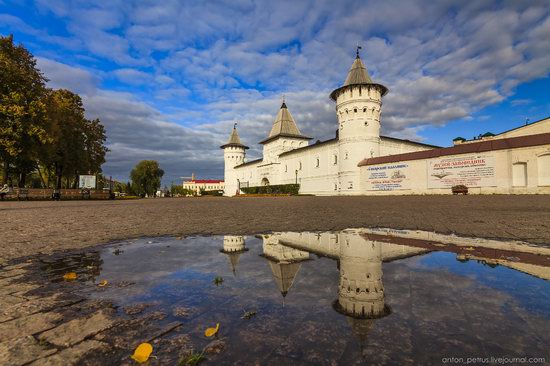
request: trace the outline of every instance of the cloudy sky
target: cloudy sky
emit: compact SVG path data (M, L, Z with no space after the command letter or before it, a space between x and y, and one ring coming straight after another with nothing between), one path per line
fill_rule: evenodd
M382 127L384 134L446 146L458 135L468 138L487 131L497 132L550 116L550 1L431 1L321 1L204 1L54 0L20 1L0 0L0 34L11 34L35 54L39 65L53 88L67 88L82 94L89 119L99 117L107 128L110 152L103 171L125 181L133 165L143 159L157 159L166 172L165 184L196 172L202 179L223 177L222 151L218 147L228 138L232 124L238 122L240 136L250 147L249 159L260 157L259 141L267 136L283 95L302 132L321 140L333 137L336 127L334 104L328 98L330 91L341 85L354 58L356 43L362 46L362 57L373 78L389 87L390 92L384 100Z

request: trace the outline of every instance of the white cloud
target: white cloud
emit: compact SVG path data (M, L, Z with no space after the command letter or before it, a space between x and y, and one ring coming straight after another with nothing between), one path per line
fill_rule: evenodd
M190 3L169 0L159 3L136 1L83 1L39 0L41 11L52 13L66 21L70 35L56 38L29 26L14 16L0 15L1 19L24 32L65 48L80 50L77 61L89 56L115 65L107 73L123 83L122 89L140 88L134 95L104 90L92 91L99 86L89 70L63 68L58 62L40 60L56 85L68 85L85 93L89 112L98 114L108 126L110 145L117 148L111 155L108 169L128 169L132 159L161 154L174 169L188 161L216 170L221 167L221 154L215 147L227 138L231 125L238 120L240 134L255 154L260 153L255 143L265 137L279 106L281 94L286 94L289 107L303 132L315 138L332 138L336 125L333 102L328 99L329 92L341 84L351 63L356 42L363 46L362 56L373 78L389 87L391 91L385 99L382 119L383 133L417 139L427 125L441 126L452 120L470 118L476 111L511 97L517 85L549 75L550 68L550 3L546 1L514 2L487 1L479 2L417 0L408 2L351 0L347 1L223 1ZM515 106L524 102L510 101Z
M63 88L72 90L74 92L82 94L94 94L100 81L100 77L89 71L76 67L71 66L49 59L41 57L37 57L37 66L49 80L48 86L55 89Z

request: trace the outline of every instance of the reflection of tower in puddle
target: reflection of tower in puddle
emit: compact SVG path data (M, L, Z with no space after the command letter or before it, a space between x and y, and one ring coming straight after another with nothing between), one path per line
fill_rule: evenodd
M368 333L376 320L390 314L390 309L385 303L384 290L382 280L382 262L396 258L416 254L418 249L409 250L402 246L380 243L361 236L357 230L348 230L338 233L285 233L274 235L279 243L286 247L338 260L339 275L338 298L333 304L334 309L341 314L345 315L354 335L359 339L362 348L366 343Z
M279 244L277 236L263 235L263 256L267 259L269 264L278 288L283 297L283 304L285 298L293 284L301 265L301 262L309 259L309 253L301 250L296 249L280 244Z
M224 238L223 247L220 251L228 256L228 257L233 274L236 275L236 268L239 262L240 255L248 250L245 246L245 241L244 236L237 236L225 235Z
M348 315L354 318L367 319L374 319L383 317L389 314L389 309L385 304L384 290L382 280L382 258L381 245L374 241L368 241L358 235L346 235L341 237L339 258L340 272L340 279L338 293L338 299L335 305L335 309L343 314Z
M347 320L351 327L354 335L359 341L362 351L367 342L368 334L373 326L376 319L389 315L390 309L385 303L385 297L382 279L382 249L381 244L374 241L368 241L356 234L354 235L342 235L341 239L339 259L340 273L340 278L338 292L338 298L334 303L335 310L347 316Z

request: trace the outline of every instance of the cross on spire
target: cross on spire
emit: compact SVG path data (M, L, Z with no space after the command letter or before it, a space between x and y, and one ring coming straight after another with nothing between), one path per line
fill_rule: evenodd
M237 126L237 122L235 122L234 124L234 128L235 130Z
M356 48L356 58L360 58L359 54L359 50L363 49L362 48L359 44L360 43L357 43Z

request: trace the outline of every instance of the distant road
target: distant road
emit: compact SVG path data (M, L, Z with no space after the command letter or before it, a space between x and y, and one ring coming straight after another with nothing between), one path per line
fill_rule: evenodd
M251 234L275 231L323 231L338 230L353 227L384 227L427 230L466 236L521 240L550 245L550 195L510 196L487 196L417 196L365 197L288 197L266 198L229 198L217 197L166 199L149 199L130 201L0 202L0 263L12 258L57 250L84 247L116 240L143 236L229 234Z

